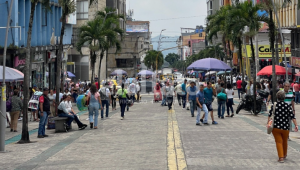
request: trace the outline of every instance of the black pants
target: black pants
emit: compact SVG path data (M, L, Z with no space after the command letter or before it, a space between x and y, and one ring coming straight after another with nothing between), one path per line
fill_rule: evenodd
M180 106L181 104L182 96L181 95L177 93L177 99Z
M116 109L116 97L115 99L113 95L111 95L112 105L113 110L115 107Z
M169 97L167 97L168 107L170 110L172 108L173 98L173 96Z
M137 92L137 100L139 103L140 99L140 92Z
M78 118L76 114L71 111L70 113L74 116L74 119L80 129L83 125L83 124Z
M230 115L229 111L230 112L229 108L230 109L231 109L233 115L233 106L232 108L233 102L233 98L229 98L227 104L226 102L227 110L227 114Z
M126 109L126 102L127 104L126 99L127 98L119 98L119 101L121 113L121 117L124 117L125 107Z

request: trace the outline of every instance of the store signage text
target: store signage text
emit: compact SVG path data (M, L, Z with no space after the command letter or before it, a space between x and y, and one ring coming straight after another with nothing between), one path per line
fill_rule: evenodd
M272 50L268 47L269 48L265 48L265 46L260 46L259 48L259 52L263 52L261 53L266 52L272 52ZM289 52L290 54L291 50L289 47L286 47L284 51L287 52ZM280 47L279 52L282 52L282 50Z
M296 67L300 68L300 57L291 57L290 60L290 65Z
M259 54L259 58L272 58L272 50L270 49L270 45L259 45L258 50ZM279 57L284 57L284 51L285 51L287 57L290 57L291 55L291 50L290 45L285 45L285 47L283 51L281 48L281 45L278 45ZM251 46L249 45L247 45L247 55L248 57L252 57L252 53ZM254 48L255 50L255 45ZM244 55L245 57L245 52Z
M25 65L25 59L22 60L21 61L17 55L14 59L14 68L18 67L20 65Z

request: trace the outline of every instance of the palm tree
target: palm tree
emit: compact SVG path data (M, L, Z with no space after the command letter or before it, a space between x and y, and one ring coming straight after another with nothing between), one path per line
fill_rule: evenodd
M50 5L50 0L42 0L44 1L36 0L31 0L31 5L29 23L27 35L26 54L24 72L24 84L23 88L25 89L24 92L25 92L24 95L23 106L27 106L27 105L29 101L29 93L28 88L29 90L30 75L29 70L31 62L30 63L31 51L30 53L31 45L32 31L34 15L36 6L38 2L41 2L44 7L46 7L47 10L51 10ZM21 144L24 143L30 143L28 128L28 109L27 107L23 107L22 113L23 111L23 116L22 133L20 141L17 142Z
M249 31L245 33L249 38L250 39L251 51L252 60L255 62L255 55L253 41L254 36L256 35L260 27L261 26L260 21L265 21L269 19L269 18L264 15L263 16L259 16L257 12L260 8L261 10L261 5L257 4L258 5L253 5L252 1L248 2L249 1L246 1L242 3L236 3L235 8L231 11L229 16L230 16L232 22L231 24L234 28L235 26L233 25L239 25L239 23L241 27L237 29L239 29L243 26L247 26L249 29ZM254 73L253 82L254 100L255 102L256 100L256 94L255 96L256 88L256 76ZM254 112L256 115L256 103L254 102ZM257 65L253 64L254 68L254 70L256 70L256 66Z
M123 29L120 28L120 19L125 19L124 15L116 14L116 10L111 8L106 7L104 11L98 11L96 15L97 16L105 19L103 20L105 21L103 27L108 30L110 30L108 35L106 35L106 39L107 43L101 51L100 58L100 62L99 66L98 75L100 76L100 69L103 57L104 57L104 53L106 50L106 64L107 64L108 50L113 47L117 48L116 49L116 53L121 50L121 41L123 40L123 36L124 32ZM107 75L107 65L106 66L106 77ZM100 85L100 79L99 77L98 82Z
M107 46L107 43L105 39L106 33L103 28L103 19L99 17L98 17L93 20L89 21L84 25L80 27L79 32L79 38L78 42L76 46L77 51L82 52L81 49L86 45L87 45L90 51L90 61L92 72L91 82L93 83L94 81L94 72L95 68L94 68L96 61L97 57L96 52L102 49L104 49L104 46Z
M162 66L164 62L163 54L159 51L153 50L147 51L146 56L144 60L144 64L149 68L153 68L151 69L156 70Z
M65 29L66 21L66 17L76 11L76 8L75 1L71 0L59 0L59 4L62 8L62 15L60 19L60 20L62 23L60 38L60 42L59 47L57 61L56 80L56 103L59 103L59 96L60 90L64 90L62 89L61 88L61 80L62 82L61 75L61 58L63 51L63 41Z

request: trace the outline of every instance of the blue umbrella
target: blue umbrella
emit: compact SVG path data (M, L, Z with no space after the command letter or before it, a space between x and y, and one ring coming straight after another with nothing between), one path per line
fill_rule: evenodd
M74 74L68 71L67 72L68 77L72 78L76 77Z
M119 69L118 70L114 70L110 75L116 76L117 75L127 75L127 72L123 70Z
M139 72L138 75L152 75L155 74L151 71L147 70L143 70Z
M201 59L194 62L188 67L186 68L189 70L196 70L213 71L219 71L232 70L230 66L229 66L224 62L220 60L213 58L204 58L206 59Z

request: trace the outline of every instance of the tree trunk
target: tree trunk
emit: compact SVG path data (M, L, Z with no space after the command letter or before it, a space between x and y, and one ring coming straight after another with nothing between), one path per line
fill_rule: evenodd
M58 55L56 58L57 58L57 63L56 80L56 107L57 107L60 101L59 100L59 95L61 88L60 90L61 86L61 70L63 49L63 40L65 28L66 20L65 10L64 12L63 10L62 15L62 20L61 18L62 24L60 37L60 41Z
M239 54L239 58L241 63L241 67L240 70L242 70L242 84L244 84L244 73L243 64L242 49L242 41L239 37L238 42Z
M254 74L253 79L253 88L254 102L254 106L253 104L254 109L252 110L254 110L254 114L257 115L256 112L256 74ZM254 38L250 37L251 48L252 54L252 59L254 62L253 67L254 65L253 69L256 70L255 60L255 56L253 43L253 39ZM250 93L251 91L251 85L250 87Z
M277 78L275 72L275 61L274 50L275 34L275 26L273 18L273 11L271 10L269 10L270 19L269 28L269 35L270 45L270 49L272 52L272 81L273 79L272 83L273 99L274 103L276 100L276 88L277 90L276 86Z
M104 55L104 51L102 50L101 49L100 58L99 64L98 77L98 84L100 88L100 82L101 82L100 78L101 68L102 60Z
M29 68L31 67L30 63L31 53L31 42L32 30L34 14L36 6L36 2L32 3L31 4L30 19L29 21L28 34L26 50L26 55L24 73L24 84L23 88L24 94L23 107L24 105L22 112L23 110L23 116L22 133L20 141L18 141L19 144L28 143L30 143L28 128L28 110L29 94L29 87L30 77Z

